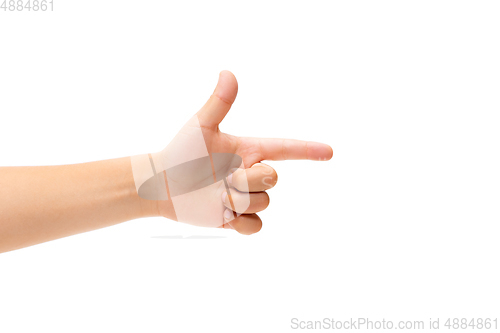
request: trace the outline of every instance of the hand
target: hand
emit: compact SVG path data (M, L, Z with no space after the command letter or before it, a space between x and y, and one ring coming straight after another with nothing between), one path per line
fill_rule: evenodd
M262 222L256 213L265 209L269 204L269 196L265 191L275 186L277 182L277 173L271 166L259 162L266 160L279 160L306 159L318 161L325 161L331 159L333 153L331 147L325 144L287 139L244 138L222 133L219 129L219 125L230 109L236 97L238 88L236 79L232 73L223 70L220 75L218 84L211 97L196 115L190 119L166 148L158 153L132 157L134 177L139 195L144 198L157 201L160 215L175 220L201 226L218 227L233 229L243 234L257 233L262 228Z

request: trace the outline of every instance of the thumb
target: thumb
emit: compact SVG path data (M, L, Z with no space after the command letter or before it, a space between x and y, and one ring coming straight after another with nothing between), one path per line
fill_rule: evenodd
M222 71L219 75L218 83L211 97L197 114L201 124L208 127L216 127L224 118L230 109L236 97L238 89L238 84L234 75L229 71Z

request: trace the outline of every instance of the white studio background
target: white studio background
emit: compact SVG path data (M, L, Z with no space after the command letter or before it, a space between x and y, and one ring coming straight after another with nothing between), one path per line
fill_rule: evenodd
M335 151L332 161L322 163L305 161L271 162L279 174L278 186L270 191L271 206L260 215L265 225L260 233L246 238L226 230L201 229L162 219L142 219L0 255L0 332L291 332L291 319L310 320L360 318L427 321L430 317L499 317L500 130L500 3L493 1L194 1L54 0L54 12L0 12L0 166L67 164L120 157L160 150L212 93L220 70L231 69L239 80L239 97L220 129L235 135L294 138L329 143Z

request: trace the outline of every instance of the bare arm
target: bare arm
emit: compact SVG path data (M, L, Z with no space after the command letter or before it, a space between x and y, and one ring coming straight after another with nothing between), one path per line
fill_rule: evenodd
M109 226L132 219L157 215L158 209L155 201L142 200L137 194L131 169L130 157L73 165L26 167L0 167L0 253L71 235Z

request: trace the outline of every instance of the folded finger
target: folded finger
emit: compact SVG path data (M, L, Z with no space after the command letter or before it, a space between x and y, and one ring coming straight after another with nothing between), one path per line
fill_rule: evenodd
M258 215L254 214L248 214L240 215L235 218L232 211L227 208L224 215L226 223L221 227L229 229L233 229L241 234L248 235L253 234L261 230L262 226L262 222Z
M228 183L239 191L244 192L261 192L272 188L276 185L278 177L276 171L270 166L263 163L258 163L247 169L238 169L228 177Z
M222 200L226 208L230 209L240 214L246 214L255 213L263 210L267 208L270 202L269 195L265 192L245 193L237 191L233 189L229 194L225 190L222 194Z

